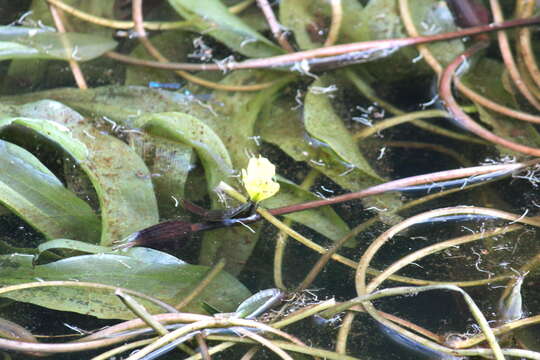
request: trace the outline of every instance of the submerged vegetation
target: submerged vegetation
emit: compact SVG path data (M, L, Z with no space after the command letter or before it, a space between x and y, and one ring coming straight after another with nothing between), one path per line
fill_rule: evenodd
M540 3L529 0L364 0L203 0L35 0L6 3L0 28L2 88L0 109L0 348L6 359L45 356L101 359L210 358L353 359L423 358L540 358L540 265L539 228L540 114Z

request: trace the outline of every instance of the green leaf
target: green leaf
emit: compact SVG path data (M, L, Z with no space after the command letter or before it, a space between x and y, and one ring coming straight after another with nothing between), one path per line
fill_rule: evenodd
M318 47L322 47L328 35L328 32L331 21L331 8L329 2L325 0L281 0L279 9L280 21L285 27L293 32L296 41L302 50L312 49ZM362 5L356 0L342 0L341 4L343 15L340 28L340 35L338 39L338 43L349 42L353 42L358 28L358 15L362 10Z
M66 189L60 181L42 164L31 153L13 144L0 140L0 203L15 213L48 238L67 236L82 239L86 241L93 242L100 238L100 223L90 206Z
M26 46L13 42L8 42L2 41L0 44L0 60L12 59L19 58L41 58L38 50L30 47ZM42 58L46 57L41 57Z
M301 50L306 50L320 47L324 44L328 22L329 6L328 2L309 0L281 0L279 8L279 18L282 25L293 32L295 41L299 46Z
M106 18L113 18L117 15L114 2L109 0L94 0L90 1L84 0L63 0L63 3L77 9L82 12L96 16ZM54 25L54 21L52 17L48 2L44 2L40 0L33 0L30 8L30 12L26 18L28 22L42 24L52 27L51 30L55 32ZM74 16L70 16L69 21L70 29L76 32L107 36L108 37L112 36L116 30L84 20Z
M316 231L330 239L336 241L348 234L350 230L346 223L339 217L331 207L324 207L283 215L287 218L304 225ZM280 191L272 197L262 202L263 207L274 208L320 199L317 196L293 183L279 176L278 180L280 184ZM351 241L348 245L353 245Z
M94 254L103 254L108 253L126 256L146 262L150 263L171 264L185 264L185 262L169 254L149 248L137 247L121 250L114 250L110 247L96 245L90 244L80 241L68 239L54 239L41 244L37 248L38 252L38 256L47 251L58 249L68 250ZM38 259L34 259L34 263Z
M101 209L102 223L101 245L108 246L114 241L119 240L136 231L154 224L158 221L157 205L150 178L150 174L144 163L131 148L119 140L103 133L85 123L81 115L61 104L53 101L46 100L21 106L20 111L21 115L30 116L38 119L14 118L8 120L26 127L30 127L55 142L71 155L78 163L83 171L87 174L97 193ZM40 120L49 118L55 121ZM39 127L45 127L42 131Z
M41 244L36 248L39 252L39 256L42 252L58 249L63 249L72 250L80 252L96 254L99 253L104 253L111 252L111 247L102 246L98 245L90 244L86 242L68 239L57 239L51 240ZM33 261L36 262L37 258Z
M274 144L296 161L302 161L312 168L320 172L345 189L352 191L358 191L380 183L378 179L368 175L360 168L352 167L327 146L308 136L302 120L302 112L295 103L293 99L283 97L268 102L258 123L258 132L264 141ZM394 208L400 206L399 198L393 193L381 195L376 199L364 199L363 203L370 206ZM389 218L383 220L393 224L395 219Z
M45 281L70 281L93 282L126 288L141 292L171 304L179 303L205 276L210 268L187 264L171 256L152 249L136 249L133 254L102 254L77 256L44 265L32 266L32 256L20 255L0 256L0 284L9 285L34 282L38 279ZM57 310L75 312L94 316L104 319L131 319L133 315L114 294L114 291L79 287L66 287L57 286L51 287L35 288L8 293L2 296L15 300L34 304ZM187 312L204 312L202 301L225 311L233 311L240 302L250 295L248 290L232 276L222 272L209 285L202 293L183 310ZM151 313L160 313L164 310L145 300L139 300Z
M196 159L194 149L190 146L185 145L175 141L171 141L161 137L147 134L140 134L136 132L128 134L130 144L144 161L152 174L152 179L158 203L160 217L168 219L177 217L182 211L178 204L179 200L184 198L186 184L189 173L196 167L195 163Z
M217 134L208 126L198 119L187 114L170 112L172 113L160 113L145 115L138 118L134 121L135 126L140 127L146 132L154 136L158 136L166 139L173 140L189 145L195 149L204 166L208 185L210 189L215 188L220 181L229 177L232 173L232 163L227 149Z
M169 2L174 9L187 20L191 22L196 29L201 33L212 36L226 45L233 50L250 57L266 57L281 54L281 49L252 29L235 15L230 13L226 6L220 0L207 0L203 1L193 0L169 0Z
M267 289L258 292L245 300L239 305L235 312L236 316L240 318L245 318L247 317L252 318L261 315L253 315L256 313L263 312L263 313L267 311L268 302L273 300L279 297L285 295L280 290L276 289Z
M356 38L352 41L365 41L407 37L406 32L402 23L397 0L370 0L359 15L356 27ZM433 72L419 57L418 51L414 48L410 47L401 49L389 57L375 63L370 63L363 65L371 75L387 82L394 82L425 75L431 76ZM450 12L445 2L433 0L416 0L409 2L411 16L416 28L421 35L430 35L457 30ZM436 58L444 65L448 63L465 50L460 39L427 45Z
M119 86L115 85L83 90L72 88L57 89L1 98L3 110L9 113L12 105L29 103L45 99L58 101L86 115L90 118L106 118L113 121L108 128L113 132L123 132L123 127L134 128L132 120L146 113L170 112L175 111L186 113L201 119L208 116L214 116L206 104L195 100L189 95L168 91L139 86Z
M65 60L87 61L98 57L116 47L116 42L110 39L90 34L72 33L59 33L47 31L43 31L33 28L24 28L26 31L19 29L15 33L10 26L0 27L0 60L19 58L52 59Z
M322 88L328 87L331 83L329 78L325 77L319 79L313 83L309 89L305 98L304 113L304 124L307 132L316 139L324 143L320 146L329 146L342 160L361 171L366 175L378 181L382 180L373 170L360 152L357 145L342 120L335 112L330 101L328 94L320 93L314 90L315 87Z
M62 87L72 83L73 79L71 72L63 72L62 68L65 64L36 58L28 59L15 59L10 62L7 74L3 80L4 89L9 89L8 94L29 92L28 84L47 84L48 88L61 86ZM26 24L39 24L39 27L15 26L10 26L9 32L20 33L29 29L34 32L55 32L54 24L48 2L39 0L34 0L24 15ZM118 15L114 11L114 1L104 0L64 0L63 2L83 12L105 18L113 18ZM91 83L103 83L103 79L112 80L109 71L115 71L111 64L112 60L101 57L99 60L90 64L82 63L81 69L87 79L91 79ZM71 32L101 36L101 39L111 39L116 30L69 16L69 28Z

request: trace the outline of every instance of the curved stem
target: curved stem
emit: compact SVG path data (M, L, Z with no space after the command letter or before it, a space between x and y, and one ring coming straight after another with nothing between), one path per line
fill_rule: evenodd
M488 99L473 90L469 87L462 83L459 79L454 79L457 89L472 101L492 110L511 117L525 121L531 122L540 123L540 116L527 113L506 107ZM402 20L409 35L412 36L420 36L417 30L408 7L408 0L399 0ZM442 66L427 47L423 46L418 49L436 74L440 77L442 73ZM466 1L456 1L455 3L466 9L461 10L468 12L467 16L470 23L478 23L482 21L475 12L474 5ZM484 37L480 40L488 42L488 38Z
M324 46L331 46L335 44L338 39L343 17L343 11L342 4L341 0L330 0L330 3L332 10L331 24L328 33L328 35L324 43Z
M531 41L531 31L527 28L523 28L518 31L518 53L522 56L524 64L536 86L540 89L540 70L537 64L537 60L533 51ZM536 4L534 1L523 0L519 0L518 4L523 4L519 7L522 9L516 14L520 17L527 17L533 14Z
M77 85L80 89L88 89L87 84L81 69L77 61L75 60L73 55L68 49L75 49L69 42L66 38L61 38L69 59L68 62L74 78ZM60 10L56 9L54 5L49 5L50 12L58 32L63 35L66 31L65 27L63 23L61 14Z
M290 53L294 52L294 50L290 43L287 41L285 33L282 31L282 27L279 23L268 1L269 0L257 0L257 4L263 13L266 19L272 33L274 37L283 49Z
M499 44L501 54L507 70L514 84L531 105L532 105L538 110L540 110L540 101L538 101L527 87L520 74L514 59L506 32L502 31L497 33ZM490 0L490 4L494 20L498 22L504 21L504 19L500 5L498 0Z
M496 135L482 127L478 124L462 110L452 94L451 86L452 80L455 75L457 69L469 58L485 48L490 44L484 41L481 41L476 43L451 62L444 71L441 77L439 87L439 92L442 99L443 99L448 110L459 123L468 130L489 141L512 150L526 154L536 156L540 156L540 149L519 144Z
M186 296L182 299L183 300L174 307L178 310L180 310L185 307L190 303L206 289L210 284L221 272L224 268L226 264L225 259L220 259L214 266L212 269L210 269L203 279L197 283L196 287Z
M134 22L130 21L113 20L89 14L67 4L60 0L46 0L48 3L53 5L67 13L84 21L105 27L116 29L121 29L128 30L134 28ZM184 29L188 28L192 25L190 21L181 20L183 21L165 22L144 22L143 25L145 29L159 31L177 29ZM241 12L250 5L255 0L248 0L239 3L229 8L229 12L235 14Z
M347 339L351 329L355 316L355 314L349 311L344 317L341 325L338 332L336 340L336 352L339 354L346 355Z
M379 132L397 125L409 122L420 119L429 118L451 118L451 116L448 112L441 110L424 110L420 111L412 112L388 118L378 122L372 126L364 128L353 135L354 140L361 140Z

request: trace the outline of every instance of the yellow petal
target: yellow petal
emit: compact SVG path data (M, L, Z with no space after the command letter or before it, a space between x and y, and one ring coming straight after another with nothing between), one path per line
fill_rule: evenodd
M245 188L252 201L258 202L273 196L279 189L279 184L274 180L275 172L275 166L266 158L260 156L256 157L250 158L247 169L242 169L242 179Z
M248 165L247 172L250 177L267 178L272 178L275 174L275 166L266 158L260 156L256 157L250 158Z

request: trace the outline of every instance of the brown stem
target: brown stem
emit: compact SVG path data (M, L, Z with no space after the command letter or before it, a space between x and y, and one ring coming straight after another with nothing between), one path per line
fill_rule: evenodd
M287 40L285 34L282 30L282 26L278 22L268 0L257 0L258 5L266 19L272 33L277 42L280 44L283 49L290 53L294 52L294 50L290 43Z
M444 181L494 173L499 175L503 173L508 174L524 167L539 163L540 159L536 159L525 163L521 163L481 166L450 170L420 175L392 181L371 187L361 191L346 194L327 199L316 200L299 204L296 204L268 210L270 214L276 216L315 208L364 198L417 185L428 184ZM170 240L176 240L189 237L192 233L260 221L261 217L258 213L247 218L229 219L225 222L205 222L192 224L188 222L174 220L160 223L132 234L117 245L118 249L138 245L164 242Z
M132 19L134 23L134 27L140 42L149 54L153 57L160 63L167 64L171 62L151 43L147 36L144 26L142 7L142 0L132 0ZM186 80L201 86L218 90L233 91L257 91L273 85L273 82L250 85L229 85L217 83L195 76L185 71L180 70L176 70L175 73Z
M524 166L524 164L515 163L517 164L510 164L483 166L449 170L420 175L387 182L367 189L334 197L328 199L316 200L299 204L269 210L272 215L276 216L310 209L322 206L337 204L347 201L362 199L366 197L381 194L386 192L393 191L411 186L425 184L429 184L437 182L486 174L494 172L505 171L512 172Z
M226 70L265 68L290 67L305 60L310 67L315 62L335 62L339 64L344 60L336 61L337 57L346 55L354 59L362 56L359 55L377 51L387 51L395 48L448 40L517 27L527 26L540 23L540 17L533 17L525 19L516 19L497 24L491 24L468 28L453 32L433 35L408 38L390 39L361 42L331 46L260 59L252 59L241 62L232 62L225 65ZM134 65L145 66L170 70L207 71L223 71L225 66L214 64L172 63L163 63L139 59L113 52L108 52L107 56L114 59Z
M518 37L518 51L521 55L524 63L532 79L536 84L539 89L540 87L540 70L537 64L534 52L532 48L531 39L531 33L530 29L524 28L519 30ZM525 17L530 16L533 14L535 7L535 3L531 1L523 1L523 0L519 2L524 4L521 7L521 11L516 15L519 17Z
M445 104L448 110L459 123L468 130L489 141L504 147L526 154L536 156L540 156L540 149L519 144L503 138L485 129L478 124L461 109L453 96L451 87L453 78L458 67L465 61L480 51L486 48L490 44L485 41L479 41L453 60L444 71L440 78L439 93Z
M80 89L87 89L88 87L81 69L78 63L73 58L72 54L68 54L69 58L68 62L74 78L77 85ZM53 5L49 5L49 9L54 22L57 29L60 34L64 34L66 31L62 20L60 11ZM71 48L70 44L66 44L66 51ZM67 40L64 41L67 42Z
M533 105L536 109L540 110L540 103L531 92L523 80L515 62L506 32L502 31L497 33L501 53L508 72L514 84L531 105ZM495 21L502 21L504 20L501 7L498 0L490 0L492 11Z
M461 27L471 27L475 26L482 25L489 23L490 18L488 10L483 6L483 4L475 0L447 0L446 2L454 16L456 20L456 24Z

